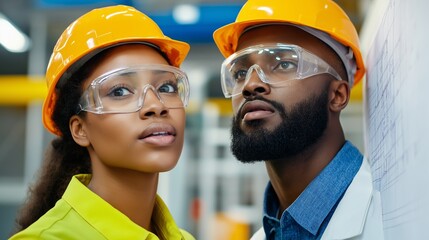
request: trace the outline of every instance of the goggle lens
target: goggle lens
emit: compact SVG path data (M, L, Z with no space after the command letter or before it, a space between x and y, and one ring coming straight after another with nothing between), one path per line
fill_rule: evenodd
M171 66L163 65L141 65L139 66L114 70L95 79L85 91L80 100L80 110L99 114L110 113L124 113L135 112L142 108L144 100L151 91L166 108L184 108L187 104L189 96L189 83L186 74L179 69Z
M336 79L341 79L337 72L328 64L320 58L306 50L298 46L294 45L277 44L275 45L260 45L248 47L233 54L224 61L221 68L221 79L222 89L226 98L238 95L243 91L244 86L254 71L256 72L260 80L267 84L279 86L286 85L289 80L298 80L321 74L327 73L331 75Z

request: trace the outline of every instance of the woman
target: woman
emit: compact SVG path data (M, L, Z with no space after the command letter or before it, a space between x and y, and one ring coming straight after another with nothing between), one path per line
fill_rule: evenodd
M169 171L177 164L183 146L185 122L185 109L189 95L189 87L186 75L178 67L189 52L189 44L165 37L155 22L142 13L128 6L113 6L93 10L79 18L66 29L56 44L47 69L48 94L43 107L43 121L46 128L59 137L52 142L52 149L44 164L39 180L32 190L30 197L18 219L19 232L10 239L194 239L190 234L178 228L160 197L156 194L159 172Z

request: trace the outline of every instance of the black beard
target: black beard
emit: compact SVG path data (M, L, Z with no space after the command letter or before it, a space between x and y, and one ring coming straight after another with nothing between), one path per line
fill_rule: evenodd
M252 163L258 161L272 160L290 157L295 155L301 152L316 142L323 134L327 127L328 119L328 111L327 107L328 101L328 92L324 91L320 96L315 95L293 107L290 112L286 113L284 105L280 103L261 98L256 99L270 103L279 113L283 121L279 126L272 131L270 131L262 127L264 120L257 120L245 123L254 129L246 134L240 127L241 120L238 113L233 119L231 132L232 136L231 150L234 156L240 161L244 163Z

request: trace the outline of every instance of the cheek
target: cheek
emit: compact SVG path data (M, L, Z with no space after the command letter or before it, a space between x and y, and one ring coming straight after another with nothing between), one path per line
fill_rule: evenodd
M232 108L234 115L237 114L241 106L245 101L241 96L235 96L237 97L233 97L231 102L232 106Z
M124 127L124 123L131 123L130 114L113 114L97 115L89 114L87 119L87 123L89 135L91 141L99 141L106 142L121 138L123 136L127 135L127 127Z
M185 128L186 126L186 114L184 109L172 109L171 111L170 109L171 118L173 119L173 123L175 127L178 134L177 135L181 134L179 135L182 137L182 141L183 141Z
M314 85L314 81L309 81L312 79L306 79L302 80L295 80L290 86L286 87L272 88L270 95L271 99L289 106L294 105L304 100L309 96L312 96L317 88L316 89Z

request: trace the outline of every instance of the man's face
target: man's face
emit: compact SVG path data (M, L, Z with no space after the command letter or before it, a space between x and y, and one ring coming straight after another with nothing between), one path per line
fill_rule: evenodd
M260 160L272 160L292 156L298 153L316 141L323 133L327 125L328 120L327 99L327 90L318 96L314 95L303 101L297 104L287 111L283 103L261 98L258 99L271 105L280 117L280 122L269 128L265 127L266 123L265 119L259 119L245 122L246 128L242 130L241 125L243 125L242 120L239 115L234 116L232 127L232 143L231 148L233 153L237 159L243 162L252 162Z
M243 88L242 93L232 99L234 114L232 129L232 142L231 149L236 158L243 162L248 162L286 158L298 154L316 142L324 133L329 120L328 95L329 84L332 79L329 75L323 74L300 80L293 80L285 86L277 87L263 83L255 72L254 72ZM251 46L262 44L274 44L278 43L298 45L310 51L329 63L336 63L336 57L332 50L318 39L295 27L280 25L273 25L255 28L243 34L239 41L238 50Z

